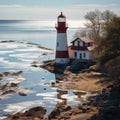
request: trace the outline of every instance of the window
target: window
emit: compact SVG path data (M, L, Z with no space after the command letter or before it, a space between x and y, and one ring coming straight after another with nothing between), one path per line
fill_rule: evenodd
M84 58L86 58L86 53L83 53Z
M59 42L57 42L57 48L59 46Z
M83 46L85 46L85 42L83 42Z
M74 57L77 58L77 52L74 52Z

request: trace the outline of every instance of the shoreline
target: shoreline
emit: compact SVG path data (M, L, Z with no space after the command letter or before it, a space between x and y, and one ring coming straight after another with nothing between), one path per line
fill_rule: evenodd
M105 80L106 78L102 73L95 70L90 70L92 69L88 70L87 70L81 73L71 73L70 71L66 70L65 69L64 74L60 75L55 83L51 83L52 86L59 89L64 90L70 90L74 91L74 93L80 97L80 100L84 100L83 101L82 105L77 105L72 107L70 106L66 106L62 105L56 106L56 108L46 117L48 118L44 118L45 114L44 112L44 116L42 113L42 119L34 109L36 109L36 107L34 108L32 108L29 110L23 113L16 113L15 115L11 115L6 118L5 120L11 120L15 117L16 117L21 120L23 117L24 119L22 120L26 120L28 119L32 120L33 118L36 120L52 120L61 119L78 120L76 119L82 120L86 120L92 117L93 115L98 113L99 109L99 107L92 105L95 103L90 101L94 101L99 94L103 95L102 94L103 89L104 89L109 85L102 85L100 82ZM50 61L45 61L44 60L43 65L39 66L51 72L53 72L53 68L54 60L48 60ZM29 113L29 118L26 114L26 112ZM42 107L43 106L39 106L37 107ZM39 111L40 113L39 109L37 112ZM81 95L80 93L81 90ZM32 109L32 113L31 110L31 109ZM43 109L45 109L44 107Z
M47 117L46 113L46 109L42 106L38 106L30 109L22 113L17 113L13 115L7 115L6 118L2 118L5 120L11 120L15 119L20 120L67 120L99 120L103 118L106 118L102 120L112 120L117 117L120 118L119 116L120 110L120 95L119 93L120 89L120 85L115 81L108 77L106 73L99 71L96 66L91 66L91 67L87 69L77 73L73 73L69 71L69 66L65 69L64 73L58 76L56 74L56 82L54 82L50 83L51 86L56 88L59 90L65 90L65 92L70 90L74 92L74 94L78 96L80 101L82 101L82 104L74 105L76 106L71 106L60 104L56 105L56 107ZM50 60L46 61L44 60L42 65L35 61L34 60L31 64L32 67L40 67L46 70L55 74L54 71L54 60ZM18 91L19 86L18 83L13 84L12 82L11 84L7 84L3 86L2 87L3 91L10 89L9 90L9 91L4 92L3 95L11 94L17 92L20 96L25 96L26 94L21 91ZM0 73L0 80L5 76L17 76L21 75L23 71L15 71L11 72L4 72ZM19 81L25 80L21 78L20 77ZM47 53L42 54L47 56ZM9 41L2 41L5 42L9 42ZM11 41L10 42L14 42L15 41ZM110 115L115 114L112 116Z

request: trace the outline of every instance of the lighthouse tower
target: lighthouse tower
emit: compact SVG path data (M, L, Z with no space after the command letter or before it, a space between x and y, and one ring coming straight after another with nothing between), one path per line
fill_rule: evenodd
M55 62L59 64L67 64L69 61L68 49L67 40L67 36L66 32L68 27L66 23L66 18L61 11L61 14L58 16L57 21L57 25L55 27L57 31L57 35L56 46L56 51Z

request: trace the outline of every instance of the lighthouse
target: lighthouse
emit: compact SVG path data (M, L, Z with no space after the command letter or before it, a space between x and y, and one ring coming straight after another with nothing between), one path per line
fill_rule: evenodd
M67 38L67 29L68 27L66 23L66 18L63 14L62 11L61 13L57 18L57 23L55 27L57 31L57 36L56 45L56 49L55 62L58 64L67 64L69 61L68 49Z

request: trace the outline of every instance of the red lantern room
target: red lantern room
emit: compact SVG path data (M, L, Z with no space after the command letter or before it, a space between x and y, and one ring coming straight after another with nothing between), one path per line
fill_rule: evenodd
M66 31L68 27L66 23L66 18L61 11L61 14L58 16L57 21L58 22L56 26L57 32L60 33L66 33Z

